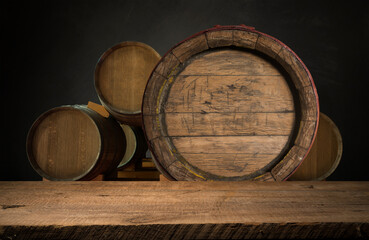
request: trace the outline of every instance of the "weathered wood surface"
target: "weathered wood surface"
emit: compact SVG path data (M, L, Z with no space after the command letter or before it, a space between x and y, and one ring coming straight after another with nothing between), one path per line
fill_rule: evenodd
M363 182L248 182L161 182L0 182L0 239L155 239L263 239L346 238L369 237L369 182Z
M167 172L162 173L177 180L272 180L279 181L287 179L305 157L314 139L318 122L317 109L319 109L316 91L310 74L299 58L286 46L274 38L248 28L232 27L219 27L198 34L180 43L164 56L152 73L145 91L143 102L143 123L149 145L157 161ZM268 178L260 177L267 173L271 173Z
M88 180L93 178L100 174L107 173L115 168L123 157L126 145L124 134L119 125L114 119L104 117L84 105L75 105L71 106L64 106L51 109L40 116L31 127L27 139L27 152L30 163L41 176L51 180Z
M316 139L311 149L306 158L301 165L297 170L288 180L310 181L314 181L323 180L330 176L334 171L337 167L341 159L343 149L343 145L342 138L340 132L338 128L335 124L328 116L323 113L320 113L320 118L318 130Z
M137 126L141 125L141 113L142 97L149 75L161 57L154 49L144 43L136 42L123 42L107 50L100 58L95 70L95 88L102 103L110 113L120 121L127 124Z

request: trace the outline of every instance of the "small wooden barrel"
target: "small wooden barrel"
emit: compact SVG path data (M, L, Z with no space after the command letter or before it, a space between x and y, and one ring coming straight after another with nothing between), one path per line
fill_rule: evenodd
M337 167L341 159L343 148L342 138L339 130L335 124L326 114L320 113L320 118L319 125L316 138L310 151L306 158L299 167L292 175L288 180L303 181L320 181L325 179L333 173Z
M141 115L141 109L143 93L149 76L151 72L161 57L154 49L144 43L136 42L123 42L111 48L104 53L99 60L96 66L95 73L95 88L100 100L102 104L108 111L112 115L119 121L129 125L138 126L142 126Z
M90 180L99 175L107 173L115 169L123 157L126 147L126 143L124 134L118 122L111 118L105 118L83 105L76 105L72 106L65 106L54 108L41 115L33 124L28 134L27 141L27 152L29 160L34 169L43 177L50 180Z
M142 129L139 127L135 127L123 124L121 124L121 126L124 132L126 139L126 141L127 145L125 154L123 158L118 166L119 170L129 165L134 163L139 162L145 157L146 152L148 148L147 145Z
M163 56L151 75L145 90L143 102L143 116L144 128L148 143L158 168L168 178L178 180L218 180L231 181L248 180L279 181L287 179L305 158L314 140L318 124L319 108L317 92L308 69L292 50L278 40L243 24L242 26L219 26L200 32L176 45Z

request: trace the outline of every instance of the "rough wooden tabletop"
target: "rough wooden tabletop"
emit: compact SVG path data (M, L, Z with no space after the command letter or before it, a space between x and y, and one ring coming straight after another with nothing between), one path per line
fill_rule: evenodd
M106 239L118 238L157 239L189 239L199 238L203 239L248 238L279 238L368 237L369 231L369 182L188 182L0 182L0 239L30 238L77 239L99 238Z

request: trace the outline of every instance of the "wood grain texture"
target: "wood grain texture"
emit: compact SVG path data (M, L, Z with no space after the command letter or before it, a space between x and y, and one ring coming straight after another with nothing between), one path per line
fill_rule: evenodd
M153 151L162 166L172 166L168 173L177 180L228 180L267 179L284 180L302 160L294 154L286 155L294 144L300 147L302 156L307 152L313 141L316 131L318 118L316 114L319 108L315 89L311 76L299 58L286 46L277 40L250 28L217 27L198 34L180 43L163 57L149 80L144 96L143 107L143 119L146 136L151 142ZM271 178L258 177L272 171L275 166ZM157 142L164 141L163 145ZM293 160L297 163L288 163ZM283 164L277 165L282 160Z
M95 87L101 102L106 107L109 112L119 120L124 123L137 125L141 125L140 118L143 93L148 79L153 69L161 57L154 49L144 43L136 42L123 42L107 50L100 58L95 70Z
M311 86L311 82L309 78L309 75L307 74L302 62L292 54L290 49L286 48L281 48L276 58L286 70L290 75L297 89L304 87Z
M314 142L312 147L307 156L303 162L294 174L288 180L303 181L316 181L323 180L330 176L334 171L337 167L341 159L343 149L343 145L342 138L340 132L338 128L335 124L328 116L323 113L320 113L320 118L318 130L316 139Z
M282 112L280 113L290 112L294 113L294 105L292 96L281 77L247 76L187 76L179 75L176 79L178 84L174 83L171 87L168 99L165 103L165 112L185 112L192 113L192 112L204 114L211 112L232 113Z
M183 152L182 155L185 159L191 159L191 163L198 168L202 170L215 175L231 177L237 177L237 176L250 174L256 172L260 170L260 166L266 166L272 162L274 158L274 154L258 153L251 154L249 153L236 153L232 152L228 153L224 152L225 151L215 153L210 151L215 150L210 148L209 152L203 153L187 153ZM205 158L208 161L204 161Z
M91 179L102 173L106 173L117 166L119 158L123 157L125 151L126 143L123 132L116 121L111 118L106 118L83 105L76 105L72 106L65 106L54 108L41 115L34 123L29 132L27 139L27 152L30 162L36 171L42 176L51 180L86 180Z
M233 31L233 42L234 46L246 48L255 49L255 47L259 37L259 35L255 33L246 31Z
M296 145L294 145L285 156L271 171L271 173L276 181L281 181L287 179L303 160L306 154L306 149L303 148Z
M253 181L258 181L271 182L275 181L275 180L273 176L270 172L267 172L254 178Z
M248 153L254 154L258 153L262 154L264 153L268 153L272 155L280 152L280 150L284 145L288 138L288 136L220 136L211 136L191 137L185 136L187 137L171 137L171 140L176 147L178 151L184 154L189 153L201 153L205 155L209 155L213 153L237 153L235 154Z
M181 75L184 76L189 75L194 76L198 75L215 76L228 76L226 75L235 76L243 75L248 76L280 76L281 74L275 66L264 58L252 52L242 51L235 49L225 49L222 51L218 50L208 51L199 56L195 56L190 64L186 68L182 70Z
M162 58L159 63L155 69L155 73L164 77L169 77L174 67L181 65L181 63L178 59L173 53L170 53L166 55L165 58Z
M368 192L369 186L367 182L285 182L281 183L253 182L166 182L13 182L0 182L0 238L39 239L88 239L92 238L107 239L117 238L142 239L307 239L369 237L369 205Z
M245 112L236 113L218 112L213 112L204 114L174 113L166 112L166 123L168 136L200 136L204 135L223 136L231 135L230 136L264 135L271 136L275 135L280 136L287 136L291 133L294 117L294 112L282 113L259 112L252 114Z
M221 47L226 46L231 46L233 43L233 32L232 30L228 30L226 31L215 31L207 32L205 33L207 41L208 46L211 48Z
M259 35L257 41L255 48L260 51L264 53L273 58L275 58L278 54L283 48L283 46L276 41L276 40L264 35Z
M249 175L262 169L273 161L285 148L294 126L295 117L293 97L285 78L274 65L261 57L252 53L236 50L227 49L223 50L207 52L193 58L187 65L176 77L171 87L165 103L165 122L162 126L166 131L168 137L167 141L172 142L176 153L180 153L199 175L204 176L203 172L225 177L233 177ZM215 47L224 42L218 40L223 35L214 35L215 42L209 43L209 47ZM218 157L222 153L230 154L226 157ZM269 155L261 160L260 155ZM255 160L246 156L254 156ZM210 35L206 35L209 42ZM202 170L201 175L197 169ZM231 36L228 31L226 36Z
M208 49L208 44L206 38L207 37L203 34L190 39L189 39L185 41L174 49L172 50L172 54L182 63L186 61L187 59L193 55Z

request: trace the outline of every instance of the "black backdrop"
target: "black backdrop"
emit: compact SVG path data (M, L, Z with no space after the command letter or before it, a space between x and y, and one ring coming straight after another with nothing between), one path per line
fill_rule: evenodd
M363 87L368 80L367 73L369 66L369 1L271 1L257 0L243 1L221 0L183 0L143 1L139 0L123 1L74 1L1 1L1 9L1 116L2 137L5 141L1 145L0 180L36 180L40 179L28 162L25 150L26 135L34 120L41 114L51 108L67 104L85 104L89 101L99 102L93 84L94 67L103 52L117 43L124 41L139 41L150 45L162 55L175 44L195 33L218 24L223 25L235 25L243 23L279 39L296 52L311 72L318 90L322 112L328 115L340 129L343 139L343 155L340 165L328 180L369 180L368 138L368 125L366 121L368 87Z

